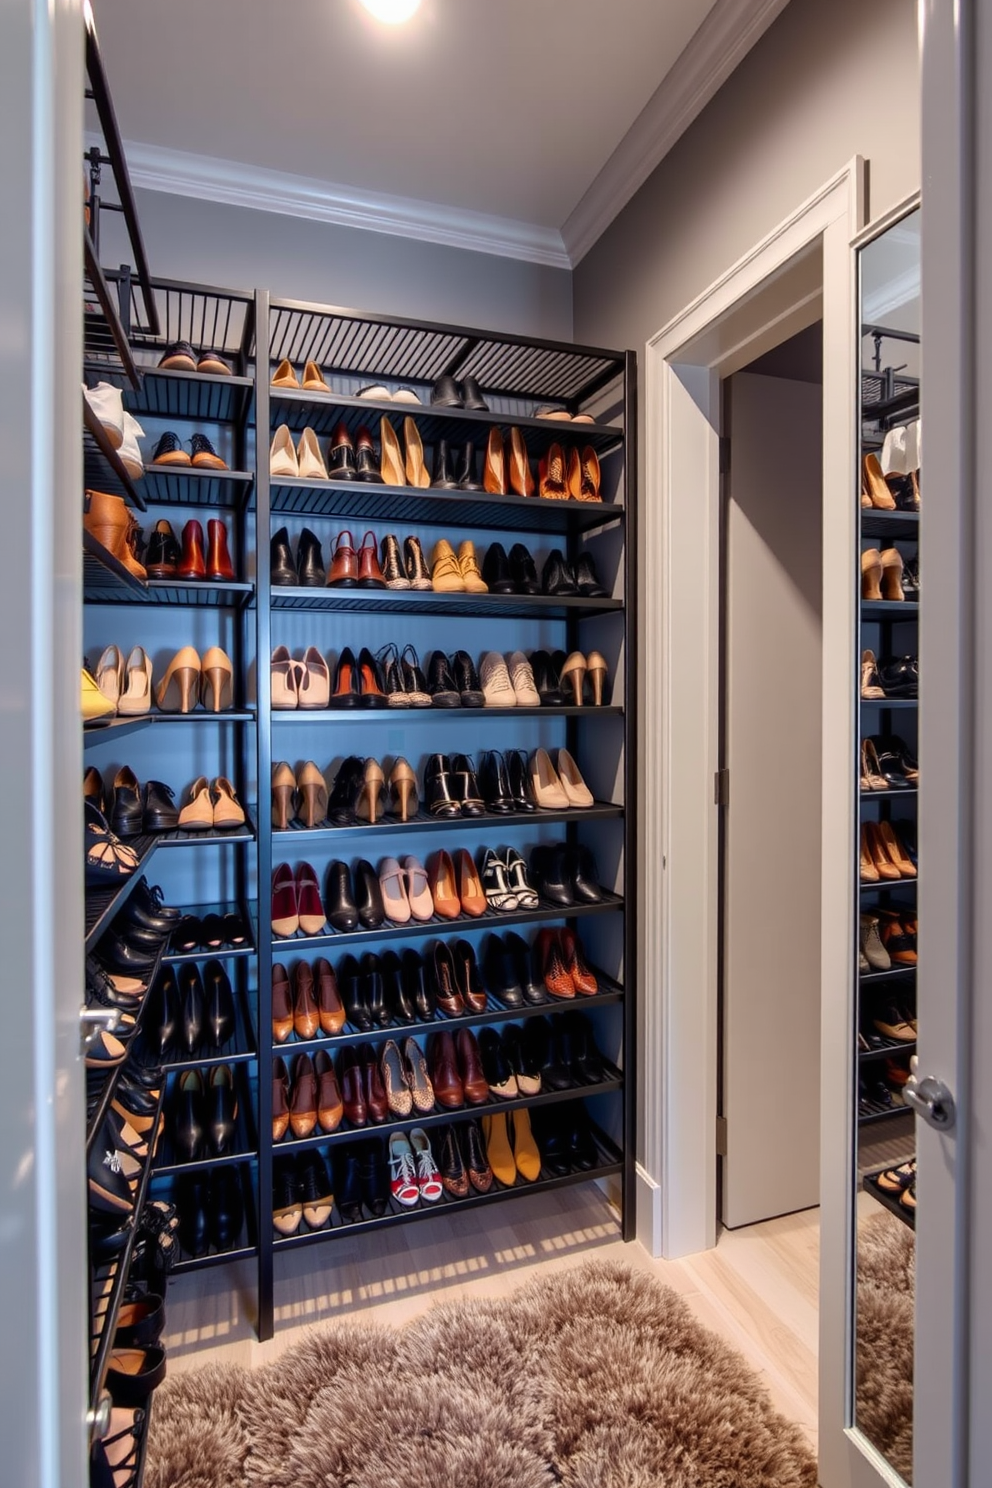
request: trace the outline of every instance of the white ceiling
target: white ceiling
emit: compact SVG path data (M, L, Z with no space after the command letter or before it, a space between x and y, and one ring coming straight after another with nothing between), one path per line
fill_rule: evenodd
M399 196L558 230L569 217L714 5L715 0L425 0L411 23L395 28L382 26L353 0L91 0L122 135L127 140L389 196Z

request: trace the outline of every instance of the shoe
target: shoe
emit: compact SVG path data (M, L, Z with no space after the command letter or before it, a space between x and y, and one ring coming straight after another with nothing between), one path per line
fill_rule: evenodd
M524 438L519 428L513 426L510 430L509 471L510 490L521 497L532 497L535 492L535 485Z
M273 535L270 545L270 581L273 586L299 586L299 579L292 553L287 529L283 526ZM320 581L323 585L323 573Z
M416 591L428 591L432 589L432 581L418 537L408 536L404 541L404 557L406 572L411 588Z
M474 543L470 540L464 540L459 545L457 562L460 570L464 588L466 592L475 594L488 593L488 586L481 574L476 555Z
M81 685L80 704L84 723L89 723L108 718L117 712L115 705L106 698L100 689L95 678L84 666L81 670Z
M869 649L862 651L861 668L861 698L866 699L881 699L885 697L885 691L880 682L875 654Z
M345 1223L353 1223L362 1220L362 1202L361 1179L362 1167L358 1149L346 1146L338 1150L336 1164L335 1194L341 1217Z
M428 883L436 914L445 919L458 919L462 912L462 906L458 890L458 879L450 854L443 849L432 854L428 861Z
M532 787L526 754L520 750L507 750L504 755L506 770L514 812L532 813L538 810Z
M481 880L488 907L499 913L512 913L520 908L518 896L510 886L506 863L491 849L486 849L481 872Z
M492 1116L483 1117L482 1128L488 1164L496 1180L505 1187L511 1187L516 1183L517 1170L509 1137L506 1113L500 1112Z
M218 713L230 709L233 705L233 664L223 649L214 645L205 652L200 663L200 678L199 699L206 712ZM170 665L170 670L178 665L178 655ZM159 708L165 711L161 696L159 697ZM179 711L190 711L183 706ZM160 688L165 686L164 681Z
M417 1021L416 1011L410 997L399 956L395 951L390 950L383 953L380 959L380 968L383 990L384 1005L390 1016L391 1021L408 1025Z
M372 1021L364 983L354 956L347 955L338 963L338 980L347 1023L360 1032L369 1032L372 1028ZM339 1073L341 1077L347 1114L348 1097L344 1082L343 1070L339 1064Z
M521 707L540 707L540 695L537 690L532 670L523 651L514 651L507 656L507 666L516 706Z
M124 838L140 835L142 829L143 813L140 784L129 766L122 766L116 773L114 781L113 808L109 824L111 831L119 837Z
M359 582L359 559L353 544L353 538L351 532L347 530L338 535L331 558L327 581L328 587L356 587Z
M332 928L340 933L350 933L357 930L359 922L358 912L352 887L350 871L346 863L335 859L328 867L326 898L327 918Z
M314 361L308 360L305 365L302 387L304 391L312 391L324 393L330 393L330 389L324 378L320 368Z
M477 818L485 814L485 808L476 776L474 764L468 755L453 755L448 768L448 786L451 798L458 807L461 817Z
M404 925L409 923L411 916L409 901L406 892L405 877L397 859L393 857L385 857L380 864L379 881L386 917L393 925Z
M147 571L136 557L136 540L140 531L133 514L121 497L88 489L84 493L84 508L83 525L86 532L124 566L132 576L142 581L147 580Z
M223 1064L211 1067L206 1077L203 1100L205 1143L212 1155L219 1157L230 1153L234 1144L238 1105L234 1082L234 1074L231 1066Z
M462 1080L459 1074L454 1040L450 1031L442 1030L431 1035L427 1047L427 1060L430 1080L438 1106L448 1109L458 1109L464 1105L465 1097Z
M504 708L518 706L517 698L510 677L506 662L500 653L491 651L484 654L480 667L480 678L484 699L484 706L488 708Z
M542 1162L540 1153L532 1132L529 1113L525 1107L509 1113L507 1119L512 1129L512 1140L514 1161L518 1174L527 1182L534 1182L540 1177Z
M508 494L505 450L501 431L496 426L489 432L483 470L483 486L486 493L503 495Z
M541 591L548 596L573 596L578 594L578 586L575 574L559 549L554 549L549 555L542 570Z
M454 961L450 947L444 942L437 942L434 947L431 960L434 989L437 1005L448 1017L459 1017L465 1014L465 1004L457 980Z
M216 519L209 519L207 526L208 543L206 561L206 579L222 582L227 581L232 582L236 579L228 547L227 529L223 522Z
M366 1107L369 1118L374 1124L379 1125L386 1121L389 1115L389 1110L380 1067L374 1047L370 1044L364 1044L359 1047L357 1056L361 1071Z
M487 1103L489 1099L489 1089L483 1069L479 1046L473 1033L468 1028L459 1028L455 1035L454 1040L459 1075L462 1085L465 1099L469 1104L476 1105Z
M539 595L542 591L532 555L522 543L516 543L511 549L509 557L509 568L515 592L522 595Z
M504 1006L510 1008L522 1007L525 998L517 974L515 961L502 937L493 933L488 938L484 959L484 977L487 990Z
M583 696L587 665L586 656L576 651L569 654L560 671L560 681L563 698L570 695L570 700L575 707L583 706Z
M355 900L359 921L363 929L373 930L381 928L387 918L378 876L371 863L364 859L359 859L354 868Z
M598 456L590 446L585 446L579 456L574 449L570 452L568 474L568 487L570 496L579 501L598 502L602 500L600 492L601 480L601 471Z
M406 1068L406 1077L412 1096L414 1110L423 1115L433 1113L435 1106L435 1095L429 1076L426 1058L414 1038L408 1037L403 1044L403 1058Z
M192 463L190 455L183 449L182 442L177 434L172 431L167 431L161 435L154 450L152 462L155 465L189 467Z
M470 1190L470 1182L468 1172L458 1140L458 1127L453 1124L442 1129L439 1161L440 1177L444 1191L454 1198L465 1198Z
M448 756L439 754L429 756L425 770L425 789L427 809L433 817L455 818L461 815L460 805L453 792L451 777L451 763Z
M462 405L466 410L488 412L489 406L484 399L477 381L472 375L466 375L461 382Z
M447 539L440 539L435 545L432 562L431 577L434 592L465 592L466 586L456 555Z
M483 487L477 478L476 456L475 447L472 442L467 442L462 448L460 457L456 466L456 479L458 489L467 492L482 492Z
M279 646L272 651L270 662L271 707L275 710L287 710L299 708L299 688L301 664L293 660L286 646Z
M277 480L281 478L293 480L299 479L300 473L298 458L289 426L281 423L277 428L270 444L270 477Z
M291 363L288 359L284 359L279 363L276 373L272 379L271 386L299 389L300 385L296 372Z
M353 444L346 424L341 420L332 434L328 449L327 467L330 480L337 481L354 481L357 476Z
M490 1027L485 1027L480 1032L478 1039L482 1066L490 1094L498 1099L517 1099L520 1093L516 1078L510 1065L498 1033Z
M428 689L433 707L454 708L461 706L461 693L453 678L447 657L443 651L435 650L428 659Z
M323 774L313 761L306 761L300 768L295 778L295 797L299 804L297 814L299 820L309 831L322 825L328 816L329 800L327 787ZM281 778L285 783L285 775Z
M560 707L564 701L560 678L549 654L541 649L531 653L530 662L541 706Z
M307 1150L299 1156L297 1167L299 1194L302 1204L302 1218L311 1230L319 1230L326 1226L331 1216L334 1199L333 1188L323 1156L318 1150Z
M151 833L175 830L179 823L179 813L172 790L162 782L148 780L145 784L142 794L142 825L145 832ZM211 826L214 825L213 816L213 808L211 807Z
M293 1019L293 1029L298 1039L306 1041L316 1038L319 1028L319 1019L312 971L308 961L299 961L294 968L292 1005Z
M418 780L415 772L404 758L398 757L391 768L388 785L390 799L389 814L397 817L403 824L419 814Z
M528 880L526 863L518 851L511 847L506 853L505 864L507 881L510 889L517 900L518 909L526 911L535 910L539 907L539 898ZM585 850L577 847L572 852L577 853Z
M569 808L576 809L588 809L594 805L594 799L585 782L570 752L565 749L558 749L556 757L556 764L559 780L566 796Z
M481 794L487 810L499 814L507 814L516 811L516 805L511 788L504 755L497 751L485 751L480 758L479 783Z
M481 1014L488 1010L487 994L480 975L473 947L467 940L462 939L455 942L451 949L451 959L454 970L458 991L466 1008L472 1013Z
M92 388L83 387L84 397L91 410L101 424L112 449L119 451L125 442L125 433L123 399L120 389L106 382L99 382Z
M882 1004L872 1021L874 1028L887 1038L904 1043L916 1042L917 1030L908 1020L903 1010L894 1001Z
M380 473L385 484L394 487L403 487L406 483L404 460L398 437L393 426L387 417L383 416L380 421L380 446L381 450Z
M434 1019L436 1011L436 1000L434 991L427 974L427 969L422 957L411 947L403 952L401 963L402 978L404 991L407 1002L412 1006L416 1019L422 1022L429 1022Z
M542 1089L540 1066L532 1065L525 1050L520 1030L515 1024L509 1024L502 1029L502 1048L507 1062L515 1077L520 1095L524 1097L538 1095Z
M598 980L586 960L583 948L577 934L569 927L563 927L558 933L565 969L571 979L574 989L578 994L588 996L595 995L599 989Z
M280 1155L273 1162L273 1226L279 1235L286 1237L296 1234L303 1219L303 1190L298 1174L295 1159L292 1155Z
M370 431L363 425L358 429L355 441L356 475L357 480L367 483L384 484L375 452Z
M170 578L176 575L180 557L180 548L171 524L167 519L160 519L156 524L148 543L145 559L146 571L150 577L160 579Z
M461 909L464 914L477 919L485 913L487 902L482 883L471 856L467 849L459 849L455 855L454 864Z
M862 493L869 498L868 504L876 509L893 510L896 506L896 502L885 480L877 455L868 452L862 459Z
M530 763L531 788L538 807L548 810L564 810L569 808L571 802L546 750L542 748L532 752Z
M547 452L539 461L538 495L543 499L564 500L568 499L569 494L566 484L566 472L564 452L560 444L552 442Z
M463 396L454 377L444 374L435 381L431 391L430 402L432 406L448 408L464 408Z
M413 418L406 416L404 420L403 428L405 448L405 462L406 484L411 487L427 489L430 485L430 478L425 464L423 446L419 430Z
M586 550L578 555L574 565L574 570L577 587L580 595L587 598L608 598L608 591L604 588L599 579L592 556Z
M300 436L297 451L298 477L302 479L328 480L328 473L316 433L311 427L305 427Z
M408 855L402 859L401 865L406 877L407 896L410 904L412 918L419 922L425 922L434 916L434 906L427 873L424 867L416 857Z
M321 957L316 960L313 968L317 994L318 1014L320 1029L325 1035L334 1035L342 1030L346 1021L345 1012L339 992L333 968L327 960Z
M279 936L287 937L295 934L299 928L299 909L295 879L291 868L284 864L278 866L273 873L271 922L273 933Z
M542 845L535 847L531 854L531 868L541 897L548 903L570 909L575 903L573 890L568 869L568 849L565 843Z
M450 659L450 669L460 696L461 707L480 708L484 705L484 694L471 656L465 650L457 650Z
M363 1200L370 1213L375 1217L381 1217L387 1212L389 1203L389 1191L388 1170L381 1139L366 1143L360 1159L360 1169Z
M230 469L225 461L218 456L211 442L207 436L201 433L194 433L190 440L192 456L190 464L195 468L218 470L225 470Z
M353 652L347 646L340 654L335 670L329 705L333 709L344 708L353 708L360 705L362 696L360 676Z
M369 648L363 647L359 654L358 663L358 679L360 687L360 706L368 708L388 707L388 703L378 665Z
M389 1139L389 1158L390 1192L394 1200L401 1205L408 1208L417 1206L420 1199L420 1191L417 1181L416 1163L412 1149L404 1132L394 1132Z
M381 541L381 568L386 588L393 590L408 590L412 587L401 563L399 545L395 535L387 534Z
M290 981L286 968L279 964L273 964L272 971L271 995L272 1013L272 1032L275 1042L281 1044L286 1042L294 1030L294 1012Z
M515 580L510 570L509 561L503 545L497 541L489 544L483 561L482 576L489 591L495 594L512 594L518 592Z
M458 490L458 482L453 473L453 450L449 461L449 450L447 440L438 439L435 445L433 470L430 484L432 489L451 490Z
M918 697L919 687L919 665L917 656L908 655L898 658L885 658L879 661L878 667L879 680L887 699L912 699Z
M488 1158L482 1129L477 1120L470 1120L460 1125L461 1138L465 1155L465 1161L471 1185L478 1193L486 1193L491 1190L494 1182L494 1174Z

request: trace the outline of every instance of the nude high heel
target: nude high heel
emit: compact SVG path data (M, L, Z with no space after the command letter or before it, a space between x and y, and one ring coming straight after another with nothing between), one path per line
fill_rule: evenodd
M581 652L574 651L567 657L560 674L562 689L570 688L575 706L583 706L583 691L588 662Z
M391 800L391 813L399 816L400 821L405 823L419 812L419 801L418 780L415 772L406 759L400 757L395 760L389 776L389 788Z
M878 549L870 548L863 551L861 557L862 599L873 603L882 600L882 592L880 586L880 582L882 575L882 567L881 556Z
M278 762L273 764L271 789L272 799L272 825L276 831L287 831L296 813L296 778L288 762Z
M529 461L525 442L520 429L514 426L510 430L509 470L511 489L515 494L526 497L532 497L535 492L535 483Z
M597 707L603 706L606 683L608 675L608 668L605 659L599 652L594 650L589 653L586 659L587 674L589 679L593 698L593 705Z
M901 878L910 879L917 877L917 870L909 858L901 841L890 822L884 819L877 824L877 837L883 848L888 859L897 870Z
M879 561L882 584L881 591L886 601L905 601L905 595L902 585L902 578L904 563L901 553L894 546L880 552Z
M869 453L864 456L862 464L862 492L868 496L871 506L877 509L893 510L896 506L896 502L882 472L878 457L873 453Z
M406 448L406 467L407 485L414 487L425 488L430 486L430 475L425 465L422 440L417 426L414 420L409 416L404 419L404 437Z
M321 825L326 819L328 807L328 791L324 775L313 761L308 761L301 767L296 779L299 803L299 816L304 826L311 830Z
M206 711L217 713L231 708L233 703L233 665L224 651L218 647L210 647L204 656L201 665L201 698Z
M398 436L388 417L383 416L380 421L380 441L381 449L380 472L385 485L401 487L406 484L403 456Z
M363 781L355 808L356 819L375 825L377 814L382 794L385 787L385 778L379 762L370 757L365 763Z
M299 705L299 674L302 668L291 656L287 646L278 646L273 650L270 663L271 671L271 708L281 710L296 709Z
M156 693L157 706L163 712L191 713L199 700L201 673L201 663L199 655L193 647L186 646L176 653L159 684Z

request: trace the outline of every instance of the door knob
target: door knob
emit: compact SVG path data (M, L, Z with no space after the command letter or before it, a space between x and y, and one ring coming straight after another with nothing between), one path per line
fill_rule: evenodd
M933 1075L918 1079L914 1072L903 1087L903 1096L907 1104L933 1128L942 1132L947 1132L954 1128L956 1115L954 1098L947 1086Z
M114 1032L120 1025L120 1012L112 1008L101 1008L82 1006L79 1015L81 1039L84 1049L90 1045L100 1031Z

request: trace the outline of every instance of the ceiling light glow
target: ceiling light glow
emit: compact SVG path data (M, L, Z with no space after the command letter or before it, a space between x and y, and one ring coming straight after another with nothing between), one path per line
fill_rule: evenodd
M360 0L365 8L377 19L385 24L394 25L403 23L410 19L419 8L421 0Z

